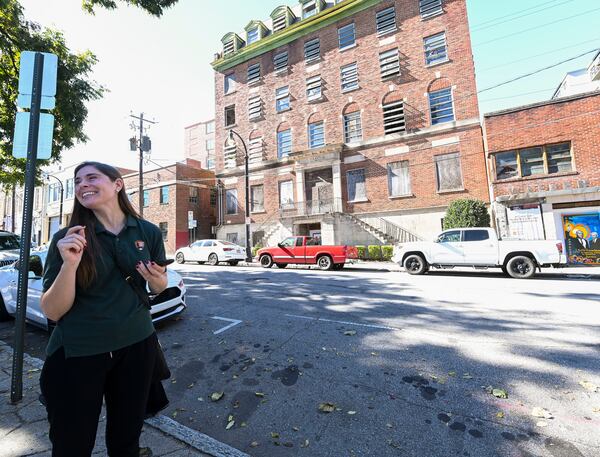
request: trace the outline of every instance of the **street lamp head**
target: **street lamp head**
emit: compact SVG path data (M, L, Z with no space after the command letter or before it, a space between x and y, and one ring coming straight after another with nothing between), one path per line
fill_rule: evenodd
M229 130L225 142L225 146L228 147L235 147L236 145L236 141L234 135L233 130Z

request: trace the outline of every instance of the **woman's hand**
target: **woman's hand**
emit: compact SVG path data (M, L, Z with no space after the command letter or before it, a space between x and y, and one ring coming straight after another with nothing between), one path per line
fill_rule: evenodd
M166 289L168 281L166 270L166 267L162 267L151 261L144 262L140 261L136 264L136 269L147 282L152 293L157 294Z
M84 250L87 246L87 242L85 236L85 226L76 226L69 228L69 229L63 238L57 242L57 247L62 258L64 264L77 268L81 260Z

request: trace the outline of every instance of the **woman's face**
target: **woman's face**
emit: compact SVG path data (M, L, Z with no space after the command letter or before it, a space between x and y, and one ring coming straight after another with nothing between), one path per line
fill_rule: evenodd
M79 202L85 207L92 210L105 206L117 200L118 191L123 187L120 178L113 182L110 178L91 165L83 167L78 171L74 181L75 187L75 194Z

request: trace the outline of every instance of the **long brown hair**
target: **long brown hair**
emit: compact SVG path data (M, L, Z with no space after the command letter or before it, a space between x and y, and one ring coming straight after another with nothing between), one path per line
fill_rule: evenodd
M95 229L98 221L93 211L82 205L76 197L74 201L73 211L69 223L69 227L80 225L86 227L85 234L87 245L76 273L77 282L80 287L89 287L95 279L97 274L96 263L97 259L101 258L101 249L96 234ZM74 177L76 177L79 170L86 166L91 166L114 182L118 179L122 179L120 172L114 167L103 163L92 161L86 161L78 165L74 171ZM117 196L120 209L127 215L130 215L136 218L141 218L130 202L123 182L123 186L118 193Z

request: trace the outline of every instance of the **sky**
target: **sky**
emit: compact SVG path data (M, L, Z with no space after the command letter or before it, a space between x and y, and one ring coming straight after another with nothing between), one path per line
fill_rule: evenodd
M89 112L85 130L90 140L63 153L63 164L67 165L86 160L100 160L119 166L137 169L136 153L129 151L129 139L134 133L130 127L132 113L157 121L147 133L152 138L151 169L156 164L167 165L183 158L184 127L214 117L214 77L210 63L221 48L220 38L229 31L241 32L250 19L266 20L273 9L283 3L295 4L284 0L181 0L160 18L155 18L136 8L123 6L113 11L98 9L94 16L82 12L80 0L20 0L27 19L63 31L71 51L91 50L99 59L91 77L109 90L102 99L88 104ZM600 3L596 0L467 0L478 87L480 91L494 85L600 47ZM481 113L549 99L567 72L586 67L595 54L589 54L538 74L492 90L481 92L479 96Z

